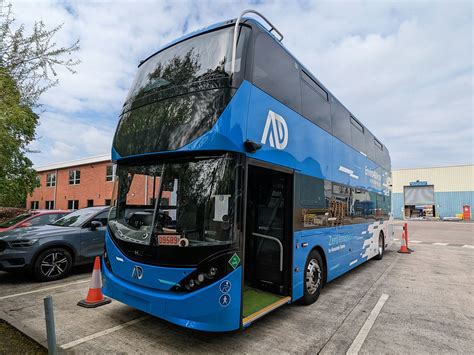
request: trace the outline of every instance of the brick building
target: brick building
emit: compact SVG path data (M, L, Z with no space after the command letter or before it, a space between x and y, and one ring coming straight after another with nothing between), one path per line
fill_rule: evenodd
M40 181L40 187L36 188L32 194L27 197L27 203L26 207L32 209L74 209L93 206L107 205L111 203L114 181L113 166L111 162L110 155L105 155L54 164L37 168Z
M94 206L108 205L112 203L115 178L115 169L108 154L71 161L36 168L40 181L40 187L36 188L32 194L27 197L27 208L34 209L76 209ZM138 175L134 179L127 196L127 204L142 205L152 204L153 192L158 193L159 178L154 179L150 176ZM169 201L171 193L165 190L162 198Z

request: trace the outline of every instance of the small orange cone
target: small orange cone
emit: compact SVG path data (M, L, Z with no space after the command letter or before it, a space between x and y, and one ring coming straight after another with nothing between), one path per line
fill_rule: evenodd
M100 258L98 255L95 259L90 288L89 289L86 299L79 301L77 305L88 308L93 308L110 303L111 299L103 296L102 291L102 285L100 265Z
M411 251L408 247L407 228L407 223L405 223L403 228L401 242L401 246L399 251L397 252L400 253L405 253L410 254L411 252Z

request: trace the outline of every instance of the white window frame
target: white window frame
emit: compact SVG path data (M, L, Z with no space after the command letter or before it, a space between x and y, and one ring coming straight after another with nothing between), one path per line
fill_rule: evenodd
M55 187L56 185L56 173L47 173L46 178L46 187Z
M116 177L116 164L111 164L113 165L107 165L106 168L106 180L107 182L111 182L115 181ZM107 173L107 169L110 167L112 167L112 175L108 175ZM108 179L111 178L110 180Z
M80 183L80 170L70 170L69 173L69 185L79 185ZM73 174L72 180L71 177L71 171ZM79 177L77 176L78 174L79 176Z

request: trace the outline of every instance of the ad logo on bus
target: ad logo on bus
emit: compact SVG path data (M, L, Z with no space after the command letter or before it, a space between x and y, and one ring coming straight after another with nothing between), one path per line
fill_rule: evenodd
M288 129L287 124L284 118L270 110L268 113L265 126L262 137L261 142L262 144L266 144L268 140L271 147L281 150L285 149L287 145L288 141Z
M134 278L140 280L142 279L143 275L143 269L139 266L134 266L132 273L132 278Z

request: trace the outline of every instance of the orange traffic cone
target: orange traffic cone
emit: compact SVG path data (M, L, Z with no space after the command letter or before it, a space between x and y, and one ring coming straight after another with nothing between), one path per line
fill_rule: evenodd
M102 291L102 285L100 265L100 258L98 255L95 259L91 283L86 299L79 301L77 305L88 308L93 308L110 303L111 299L103 296Z
M407 225L405 222L402 233L401 244L400 251L399 249L398 253L405 253L409 254L412 252L408 249L407 236Z

